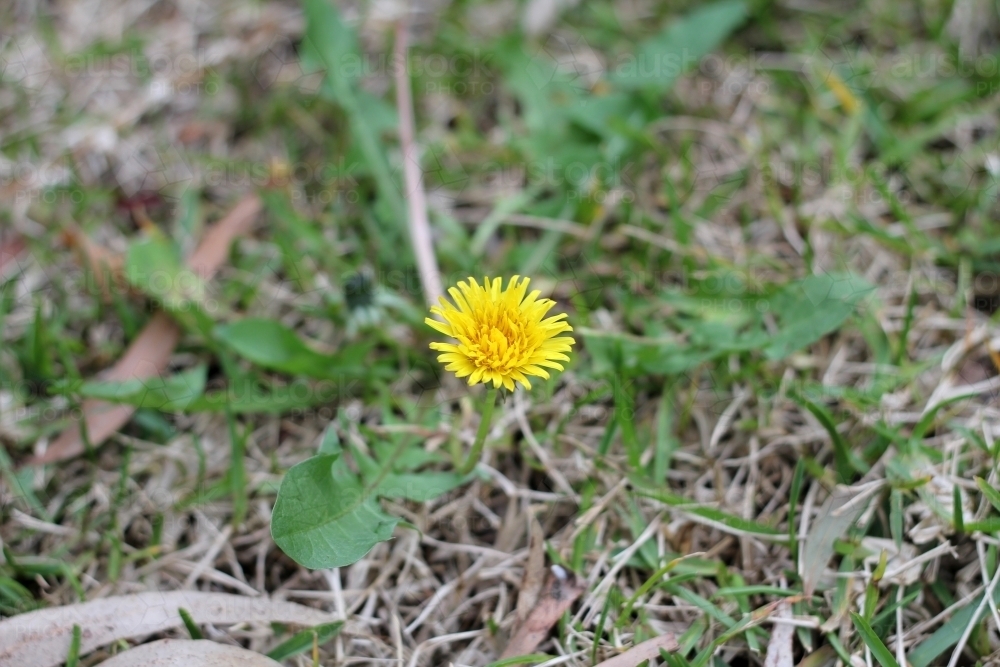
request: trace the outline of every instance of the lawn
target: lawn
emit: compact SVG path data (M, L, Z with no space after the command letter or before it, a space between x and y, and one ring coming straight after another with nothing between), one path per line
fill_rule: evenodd
M1000 8L987 0L620 2L477 0L429 3L225 0L65 0L0 7L0 667L79 665L453 665L917 667L1000 664L1000 446L1000 193ZM542 335L572 337L542 351ZM469 296L487 278L497 289Z

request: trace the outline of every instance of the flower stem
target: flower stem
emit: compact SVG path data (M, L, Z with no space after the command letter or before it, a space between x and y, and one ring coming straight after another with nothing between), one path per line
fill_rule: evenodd
M498 389L494 387L489 389L485 398L482 410L480 423L472 450L460 470L460 474L464 476L472 472L478 462L485 444L486 437L488 433L495 406Z

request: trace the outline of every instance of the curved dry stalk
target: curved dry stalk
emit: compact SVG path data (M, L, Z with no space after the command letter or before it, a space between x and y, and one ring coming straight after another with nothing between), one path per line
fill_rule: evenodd
M443 293L442 282L433 246L419 155L415 140L413 103L407 63L407 26L404 19L397 24L395 43L395 62L402 65L395 68L396 96L406 192L409 231L425 298L430 305L437 304Z

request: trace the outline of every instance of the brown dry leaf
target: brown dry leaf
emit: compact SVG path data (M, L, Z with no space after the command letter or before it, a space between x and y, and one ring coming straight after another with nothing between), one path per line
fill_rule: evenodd
M0 622L0 667L55 667L65 661L70 645L74 624L81 627L81 654L89 653L100 647L122 639L133 639L159 633L184 624L178 611L181 607L188 611L196 623L224 625L246 622L281 623L309 626L330 622L332 618L326 613L294 603L227 594L179 591L165 593L159 592L104 598L89 602L25 613Z
M775 623L773 628L764 663L764 667L794 667L793 642L795 627L789 623ZM787 604L782 604L774 615L778 618L790 618L791 614Z
M80 262L93 276L95 283L100 290L106 301L110 301L113 294L112 287L122 287L128 289L123 273L124 265L124 257L96 243L75 226L69 226L63 234L66 243L78 253Z
M26 245L22 237L16 234L8 234L0 238L0 280L4 280L18 270L20 266L18 262L19 257L25 252Z
M279 663L266 656L236 646L221 644L206 640L187 640L165 639L135 647L101 663L100 667L281 667Z
M567 571L559 565L553 565L549 574L545 588L536 605L511 639L500 658L502 660L518 656L531 654L548 635L551 629L585 590L585 583L574 574Z
M545 550L544 546L545 538L542 527L535 516L531 514L530 521L530 533L528 561L525 568L521 586L518 596L516 611L518 620L523 622L537 601L545 581Z
M595 667L633 667L646 660L652 660L660 657L660 649L670 652L677 651L679 645L674 634L670 633L665 633L634 646L625 652L600 663Z
M100 374L100 379L107 381L124 381L132 379L146 379L157 376L163 372L180 337L180 330L170 317L163 313L157 313L132 343L122 358L113 366ZM226 259L232 240L248 231L261 206L261 201L254 193L246 197L224 217L208 230L199 246L188 260L188 266L203 279L210 279ZM83 405L86 434L91 446L98 446L126 423L136 409L132 406L112 404L97 400L87 400ZM54 463L80 455L85 449L80 428L75 425L64 430L42 455L30 458L27 465Z
M838 657L834 648L829 645L823 645L811 653L803 657L797 667L830 667L835 664L839 663Z
M261 209L262 202L255 193L246 196L224 217L207 230L204 237L187 262L188 266L203 279L210 279L226 261L231 244L236 238L249 232L252 223Z
M100 379L108 381L123 381L135 378L146 379L158 376L166 367L173 350L180 339L180 330L169 316L161 312L155 314L128 348L125 354L114 366L100 374ZM113 434L127 422L135 410L134 406L113 404L89 398L82 403L87 439L92 446L97 446ZM43 454L29 459L28 466L51 463L74 457L84 452L85 446L80 429L76 424L62 432Z

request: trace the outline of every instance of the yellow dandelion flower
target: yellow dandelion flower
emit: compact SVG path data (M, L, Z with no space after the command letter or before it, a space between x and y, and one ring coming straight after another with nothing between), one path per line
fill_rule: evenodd
M546 314L556 303L549 299L538 299L540 291L536 290L526 295L529 279L512 276L506 289L502 289L502 278L485 278L482 286L472 277L448 290L454 304L441 297L439 306L432 307L431 312L446 321L425 318L425 322L436 330L458 341L454 343L432 342L429 347L442 353L437 358L460 378L467 377L469 385L492 382L495 388L503 387L513 391L515 381L530 389L529 375L550 378L546 368L564 370L560 362L569 362L567 354L575 342L572 337L558 335L572 330L563 313L545 318Z

